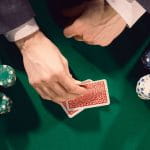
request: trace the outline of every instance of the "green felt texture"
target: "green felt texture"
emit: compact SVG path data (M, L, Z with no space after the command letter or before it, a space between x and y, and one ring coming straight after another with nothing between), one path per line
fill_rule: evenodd
M14 45L10 44L2 37L0 40L0 56L3 63L10 65L15 68L17 75L17 83L6 91L6 94L10 96L14 103L12 112L6 115L0 116L0 150L150 150L150 103L140 100L137 96L135 90L136 83L140 76L145 75L140 64L140 57L146 47L150 43L149 18L147 15L136 24L131 30L125 30L123 34L108 47L90 46L73 40L67 39L63 36L62 31L51 19L45 1L33 0L32 3L37 15L37 19L42 29L55 43L59 47L61 51L68 60L73 74L78 80L93 79L91 80L107 79L111 103L109 106L90 109L84 111L73 119L69 119L60 107L48 101L43 101L29 84L27 77L24 71L20 54Z

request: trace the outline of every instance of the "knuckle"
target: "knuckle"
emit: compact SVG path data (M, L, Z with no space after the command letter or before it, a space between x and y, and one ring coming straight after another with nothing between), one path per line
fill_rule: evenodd
M33 81L29 81L29 82L32 86L37 87L39 84L40 83L36 80L31 80Z
M29 84L32 85L33 85L33 81L29 80Z
M101 43L100 46L105 47L109 45L111 43Z
M45 96L42 94L39 95L44 99L45 99Z
M39 95L44 99L49 100L53 99L52 98L52 97L42 94Z
M48 99L48 97L44 95L39 95L44 99Z
M60 77L63 73L63 70L58 70L55 75L56 77Z
M58 95L58 96L63 97L67 96L66 95L66 93L64 92L60 92Z
M46 83L50 81L53 81L57 78L57 74L55 73L51 73L51 74L46 76L42 78L42 81L46 82Z
M49 82L53 82L57 81L57 75L56 74L52 74L49 78Z
M91 35L89 35L85 34L84 36L83 34L83 40L87 42L92 42L93 39Z
M66 59L64 59L64 64L68 66L68 60Z
M54 101L57 103L63 102L63 100L62 99L57 97L57 99L56 97Z
M50 80L52 78L49 76L45 76L41 79L41 83L42 81L46 82Z
M67 91L69 92L73 92L75 88L71 87L67 87Z
M99 45L103 47L109 46L113 41L112 38L111 40L105 41L103 41L99 42Z
M57 99L55 102L59 104L60 103L65 102L65 101L61 99Z
M52 73L50 77L51 79L55 79L56 78L61 74L63 73L59 70L61 69L58 69L58 70Z
M51 74L49 77L45 77L45 81L50 81L55 80L53 79L57 76L55 74Z
M64 77L64 70L62 68L60 71L59 69L56 73L55 77L58 79L62 78L63 75Z

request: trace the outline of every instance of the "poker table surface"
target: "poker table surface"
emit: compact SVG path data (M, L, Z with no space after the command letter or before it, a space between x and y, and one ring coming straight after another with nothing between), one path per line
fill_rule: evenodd
M43 100L29 84L28 79L23 66L21 55L15 45L8 42L2 35L0 38L0 57L2 64L10 65L15 68L17 76L17 82L13 87L1 90L12 98L13 102L12 112L0 116L0 150L150 150L150 102L139 99L135 90L138 79L142 76L148 73L143 67L140 59L142 54L150 42L150 18L148 14L145 14L132 29L125 28L127 29L109 46L105 47L87 45L81 42L78 42L72 39L66 39L63 35L63 31L54 21L50 15L45 1L37 1L33 0L32 3L34 9L37 15L37 21L43 31L59 48L64 56L68 59L71 71L74 77L79 80L83 80L90 79L95 80L106 79L108 83L109 94L111 103L107 106L94 108L85 110L75 117L71 119L68 118L61 107L51 102L52 101Z

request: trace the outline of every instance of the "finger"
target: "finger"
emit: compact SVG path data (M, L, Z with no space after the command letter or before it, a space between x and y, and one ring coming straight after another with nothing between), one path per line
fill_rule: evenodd
M66 73L67 76L68 74L68 76L74 83L79 85L81 82L81 81L74 79L72 75L69 70L69 67L64 64L64 68Z
M52 97L50 98L54 98L57 97L57 93L53 90L53 86L54 84L53 83L49 83L49 81L45 81L47 82L43 82L41 86L42 87L39 87L40 90L47 94L47 96Z
M81 36L74 36L74 39L78 41L83 41L83 37Z
M63 55L60 54L60 55L64 69L67 75L71 78L72 78L72 76L70 72L68 63L66 59Z
M80 20L76 20L74 23L64 29L64 36L67 38L71 38L78 35L78 36L82 35L84 27L83 29L83 25L81 21Z
M73 78L71 73L70 72L68 63L66 59L63 55L59 53L60 57L61 57L64 68L66 75L68 75L69 78L73 80L74 83L79 85L81 82L82 81L79 81ZM60 83L60 85L61 85L61 84Z
M109 45L111 42L112 41L113 41L112 37L111 39L108 39L107 35L103 34L105 35L100 35L102 36L98 39L100 40L95 41L96 45L99 45L104 47Z
M82 82L73 78L72 78L75 84L80 85Z
M66 62L66 58L62 55L60 55L61 58L63 62L62 61L64 68L64 69L66 73L66 76L67 74L69 78L70 77L73 81L75 84L80 84L82 82L80 81L79 81L73 78L72 74L70 72L68 63L64 63Z
M49 100L51 100L56 103L58 104L63 101L64 101L65 98L67 94L66 90L60 85L59 84L58 82L54 82L53 84L51 83L45 82L43 87L41 87L41 92L43 90L45 94L46 92L47 97L52 98Z
M52 98L47 100L49 100L53 101L55 103L59 104L64 101L66 100L64 99L73 98L74 96L74 95L66 93L66 92L65 90L66 96L64 93L64 96L59 96L58 97L57 92L59 92L59 89L58 88L55 90L51 88L48 88L44 87L44 91L47 93L48 97L48 98ZM64 88L62 87L61 87L62 89Z
M64 36L67 38L71 38L76 35L75 24L73 24L69 26L64 29Z
M45 99L53 101L55 103L60 104L61 101L63 101L63 98L57 96L57 95L53 89L52 88L42 87L38 89L40 89L40 92L41 90L44 94L45 92Z
M55 97L61 97L62 99L65 98L65 97L67 94L66 90L57 82L53 84L52 84L50 88L50 86L47 88L51 89L51 87L56 94L55 95Z
M84 41L86 44L91 45L96 45L95 42L88 42Z
M89 31L86 31L84 35L83 33L83 38L84 42L90 45L95 45L95 40L97 36L101 35L102 30L103 32L104 26L103 25L99 25L99 26L94 28Z
M38 87L35 88L35 89L40 96L44 99L50 100L53 99L49 96L48 95L44 90Z
M108 30L108 27L105 27L101 33L94 40L94 43L95 45L106 46L109 44L109 41L110 39L108 39L108 37L107 37L107 33L109 30ZM111 34L111 32L108 33ZM112 39L112 38L111 39Z
M68 67L64 65L64 69L66 73L66 76L67 74L69 78L70 76L71 80L73 78L71 73L70 72L69 67Z
M123 19L120 18L120 16L117 16L115 17L107 23L109 25L105 26L105 27L103 31L99 37L98 36L96 40L95 38L95 43L97 43L97 44L102 46L106 46L112 43L115 38L116 38L122 33L126 26L126 24Z
M118 37L124 30L126 28L126 24L124 20L121 18L119 19L118 20L117 25L114 25L114 30L113 31L115 32L112 32L112 37L114 37L114 39ZM109 36L109 35L108 34L108 36Z
M111 34L108 34L108 32L106 32L102 34L100 38L96 41L94 42L98 45L103 46L107 46L111 44L122 32L124 29L125 28L117 29L115 31L115 27L113 32L109 32Z
M66 75L61 75L63 76L59 79L59 83L64 87L64 90L65 88L68 93L77 94L79 95L85 93L86 91L86 89L82 87L78 86L80 85L75 84L75 82Z

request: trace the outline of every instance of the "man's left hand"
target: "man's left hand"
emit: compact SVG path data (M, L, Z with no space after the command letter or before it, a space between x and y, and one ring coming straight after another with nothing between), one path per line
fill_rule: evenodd
M112 43L113 39L114 40L122 33L126 26L126 23L118 13L112 8L102 0L92 0L85 3L86 7L84 8L86 8L83 12L81 16L75 20L72 24L64 29L64 35L69 38L73 38L79 41L82 41L88 44L93 45L107 46Z

